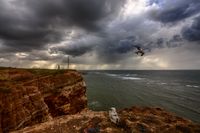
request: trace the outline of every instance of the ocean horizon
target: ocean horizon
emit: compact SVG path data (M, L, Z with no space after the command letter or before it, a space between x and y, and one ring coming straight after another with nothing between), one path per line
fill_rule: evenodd
M132 106L143 106L160 107L174 113L179 116L190 119L195 122L200 122L200 70L84 70L83 73L84 80L86 81L87 89L88 105L90 109L95 110L107 110L111 107L115 107L118 109L120 109Z

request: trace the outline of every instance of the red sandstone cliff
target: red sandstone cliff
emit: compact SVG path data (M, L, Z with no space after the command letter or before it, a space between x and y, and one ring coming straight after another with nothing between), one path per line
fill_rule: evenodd
M72 114L79 112L84 109L87 105L86 90L85 84L81 75L76 71L59 71L59 70L52 72L49 70L50 72L44 75L40 74L41 70L37 70L37 73L29 70L15 69L6 69L0 71L0 132L6 132L19 129L39 123L47 121L52 119L52 117L63 115Z
M118 111L120 119L119 125L115 125L109 120L108 113L104 111L95 112L87 109L86 87L81 74L76 71L44 70L3 69L5 70L0 70L0 133L5 133L11 131L15 133L77 133L86 131L90 128L99 128L100 132L105 133L178 133L200 133L200 125L174 115L160 108L138 107L134 107Z
M0 93L1 105L1 127L3 132L7 132L10 130L14 130L22 128L28 125L32 125L49 120L51 118L48 112L48 108L44 101L44 100L41 94L36 87L32 86L27 87L21 86L15 86L17 87L12 86L11 92L4 94Z

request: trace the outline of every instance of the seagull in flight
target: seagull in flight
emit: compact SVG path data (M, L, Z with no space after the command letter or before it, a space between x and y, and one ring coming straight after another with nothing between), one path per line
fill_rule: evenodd
M145 54L142 48L138 46L136 47L138 51L134 52L138 55L140 53L142 57L144 54Z

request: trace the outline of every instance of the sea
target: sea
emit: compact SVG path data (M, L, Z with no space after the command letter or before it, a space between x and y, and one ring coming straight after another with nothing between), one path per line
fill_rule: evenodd
M200 123L200 70L103 70L96 70L94 71L82 71L84 79L86 83L87 87L87 91L88 105L91 110L99 111L101 110L106 111L111 107L115 107L118 109L122 109L127 107L138 106L160 107L177 115L182 117L187 118L195 122Z

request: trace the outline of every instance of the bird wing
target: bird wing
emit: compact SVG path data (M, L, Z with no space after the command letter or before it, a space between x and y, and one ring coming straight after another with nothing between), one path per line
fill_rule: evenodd
M141 50L141 47L137 46L134 46L138 49L136 50Z

